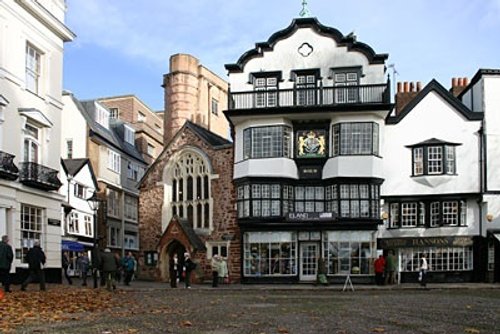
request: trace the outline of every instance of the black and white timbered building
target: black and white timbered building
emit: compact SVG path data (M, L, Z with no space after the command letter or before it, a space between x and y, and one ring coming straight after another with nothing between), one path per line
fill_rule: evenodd
M356 281L371 281L373 274L373 262L377 253L377 230L381 224L380 189L384 181L382 150L381 143L385 121L392 107L390 100L390 86L386 74L386 54L379 54L366 44L357 41L354 35L345 36L336 29L321 25L315 18L297 18L287 28L272 35L266 43L259 43L240 57L237 63L228 65L230 88L230 103L226 115L233 127L235 149L234 158L234 179L237 195L238 222L242 232L242 282L284 282L311 281L316 279L319 257L326 259L327 273L331 281L342 280L349 274Z

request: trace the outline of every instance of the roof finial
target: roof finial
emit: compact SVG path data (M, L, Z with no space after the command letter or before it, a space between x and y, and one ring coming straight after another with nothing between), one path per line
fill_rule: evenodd
M311 17L311 13L308 8L308 4L307 0L303 0L302 3L302 9L299 14L302 17Z

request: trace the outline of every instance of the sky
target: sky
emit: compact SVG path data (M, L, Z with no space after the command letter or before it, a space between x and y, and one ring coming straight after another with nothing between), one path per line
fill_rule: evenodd
M154 111L164 110L163 75L169 72L169 57L178 53L188 53L199 59L201 63L224 79L228 79L224 65L236 62L243 53L254 47L255 43L267 41L272 34L289 26L293 19L298 17L302 7L302 0L120 0L67 0L66 24L77 36L73 41L65 44L64 69L64 89L71 91L79 100L131 94L136 95ZM422 81L424 85L433 79L438 80L444 87L449 88L453 77L471 77L481 68L500 68L500 0L352 0L348 1L328 0L308 0L308 9L323 25L336 28L345 35L354 31L358 41L368 44L377 53L389 53L388 65L393 63L397 71L396 81Z

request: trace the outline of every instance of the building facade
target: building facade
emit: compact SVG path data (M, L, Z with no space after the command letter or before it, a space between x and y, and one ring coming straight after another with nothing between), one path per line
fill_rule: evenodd
M130 124L135 129L135 145L141 154L144 160L150 165L163 150L163 135L164 127L162 119L135 95L120 96L101 98L98 99L100 103L107 107L110 112L110 117L121 120Z
M315 281L318 273L318 258L326 260L326 272L331 282L342 281L349 275L356 281L370 282L373 276L373 262L377 254L377 230L382 221L380 215L380 190L384 180L382 143L384 134L385 119L391 110L390 87L385 71L386 54L377 54L368 45L358 42L353 35L345 36L335 29L321 25L315 18L300 18L294 20L289 27L272 35L267 42L261 43L241 56L237 63L226 65L229 75L230 90L228 110L224 112L232 124L234 135L234 181L236 189L238 223L241 230L242 254L242 282L302 282Z
M100 247L106 247L122 255L127 251L139 251L138 220L138 202L139 192L137 186L145 171L147 165L135 145L135 129L129 124L115 118L111 118L109 109L96 100L80 101L69 93L64 96L65 105L64 110L65 116L73 121L63 136L77 145L66 145L62 152L67 156L71 155L75 159L88 158L93 169L98 183L98 197L103 201L97 213L97 238ZM77 127L75 131L70 130L72 126Z
M224 138L229 138L229 126L222 112L227 108L227 93L228 91L227 82L222 79L200 63L198 59L188 54L177 54L170 57L170 72L164 75L163 83L165 100L165 112L163 116L164 122L164 141L166 145L171 140L186 121L190 121Z
M64 199L57 191L61 185L59 174L61 137L62 87L63 53L64 43L73 40L74 35L64 24L66 6L64 0L39 1L0 1L0 100L0 235L8 234L16 256L12 268L15 282L22 279L22 274L27 268L25 261L25 254L35 241L39 241L47 256L46 273L48 281L60 281L61 275L60 267L61 233L61 205Z

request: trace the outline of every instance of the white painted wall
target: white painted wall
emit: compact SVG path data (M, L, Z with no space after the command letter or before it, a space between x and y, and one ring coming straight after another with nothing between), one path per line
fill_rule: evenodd
M383 196L413 195L424 194L450 194L479 192L479 146L477 133L481 125L481 121L468 121L435 92L430 92L413 110L396 125L385 125L385 139L383 148L384 166L384 182L381 190ZM436 138L444 141L462 144L456 147L456 165L457 175L451 176L440 175L412 177L412 150L404 146L420 143L432 138Z
M242 73L231 73L229 79L232 92L247 91L253 90L253 84L248 82L250 73L264 71L281 71L283 76L280 85L281 89L293 88L293 82L289 81L291 71L299 69L320 69L320 75L323 79L323 84L332 86L333 80L328 78L330 76L332 67L353 67L362 66L362 72L364 76L360 80L360 84L385 83L384 70L384 65L380 64L370 65L365 55L357 51L348 51L346 47L339 47L332 38L320 35L310 28L300 28L289 37L279 41L275 44L273 50L263 52L263 57L257 57L253 58L247 62ZM297 51L305 41L313 47L313 51L309 56L304 57Z
M64 105L62 113L62 124L64 125L61 130L61 157L66 160L67 156L67 147L66 142L69 138L73 140L73 158L83 158L87 156L88 125L85 119L82 115L75 102L70 94L64 94L62 100Z
M500 191L500 137L500 76L487 75L483 77L483 81L484 97L480 100L484 101L486 143L487 153L487 191Z

